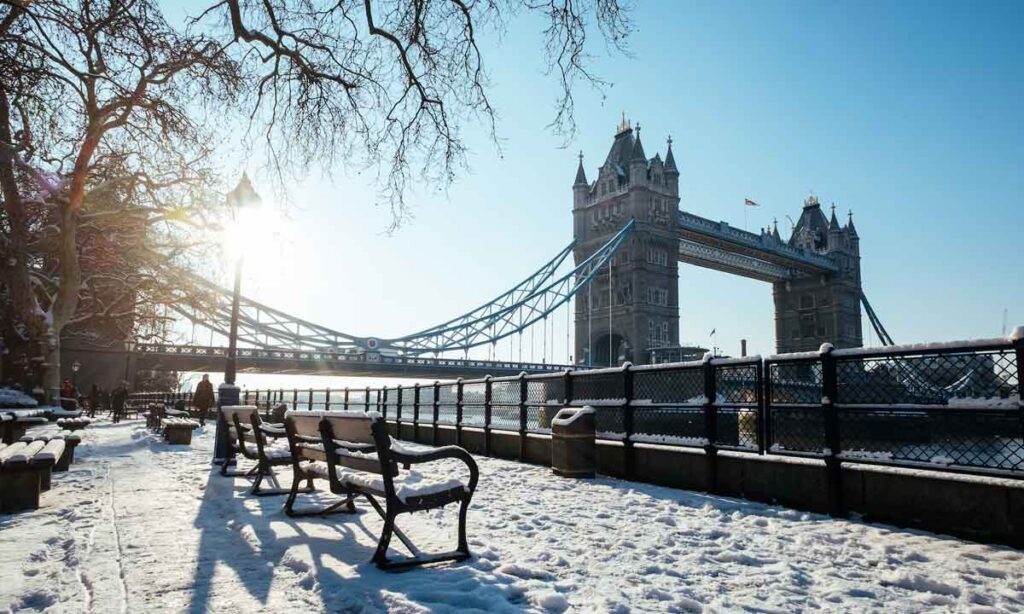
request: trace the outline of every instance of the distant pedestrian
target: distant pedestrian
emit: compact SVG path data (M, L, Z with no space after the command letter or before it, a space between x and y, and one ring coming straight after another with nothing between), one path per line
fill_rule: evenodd
M123 381L111 394L111 410L114 423L119 423L124 413L128 393L127 388L127 382Z
M91 386L88 399L88 412L90 417L95 417L96 412L100 401L100 390L98 385L94 382Z
M209 380L209 376L204 374L202 380L198 383L193 397L192 402L199 415L201 426L205 426L205 420L211 407L213 407L215 400L212 384Z

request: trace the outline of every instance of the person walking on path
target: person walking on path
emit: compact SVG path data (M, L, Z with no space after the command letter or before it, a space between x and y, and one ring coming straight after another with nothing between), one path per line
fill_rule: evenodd
M100 390L97 384L94 382L90 389L88 401L88 412L90 417L95 417L96 412L99 404L100 396Z
M198 411L201 426L205 426L205 420L211 407L213 406L215 401L212 383L209 380L209 374L204 374L202 380L197 385L192 401L193 405Z
M125 405L127 398L127 382L123 381L113 392L111 395L111 410L114 423L119 423L124 412Z

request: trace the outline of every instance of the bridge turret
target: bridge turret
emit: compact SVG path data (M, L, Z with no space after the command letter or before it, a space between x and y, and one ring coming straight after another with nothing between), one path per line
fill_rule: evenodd
M833 203L831 207L831 215L828 228L828 251L833 252L841 249L845 249L848 243L845 239L843 231L837 219L835 212L835 204Z
M640 137L640 124L638 123L634 131L635 139L634 137L629 165L629 169L630 183L634 185L641 185L647 183L648 167L648 163Z
M589 197L590 189L583 164L583 151L579 152L579 162L573 186L574 200L574 209L584 207Z
M845 228L845 232L848 238L851 249L855 254L859 255L859 236L854 225L852 217L852 210L848 212L848 222Z
M668 147L664 165L665 173L665 186L670 194L678 196L678 182L680 174L677 168L672 149L672 145L673 141L670 135L667 140Z
M839 224L833 204L830 218L825 217L817 197L812 194L805 200L802 214L795 227L788 245L816 252L830 259L835 265L835 271L829 273L795 274L789 279L773 283L773 290L776 312L776 346L779 353L795 352L812 350L827 342L838 348L862 346L862 335L860 305L861 287L858 239L850 233L850 223L844 228Z
M652 348L678 348L678 225L677 170L673 159L669 165L658 156L648 159L639 136L639 126L633 127L623 117L593 188L574 187L575 263L580 264L632 219L637 224L616 258L610 275L606 268L594 277L590 290L577 297L575 320L575 358L577 362L595 365L621 364L624 360L642 364L650 359Z

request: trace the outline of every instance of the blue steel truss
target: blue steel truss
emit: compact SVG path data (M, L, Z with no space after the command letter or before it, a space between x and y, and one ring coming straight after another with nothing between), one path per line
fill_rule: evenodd
M506 305L499 305L493 302L447 323L407 336L386 341L387 345L404 349L407 353L440 352L454 350L466 350L498 341L521 332L530 326L544 319L588 285L599 270L607 266L634 228L635 223L632 219L618 233L570 272L544 285L536 284L531 292Z
M518 333L546 318L589 284L598 271L607 266L632 231L635 222L631 221L586 260L569 272L554 280L556 272L572 252L575 242L571 243L531 275L508 291L469 312L438 325L407 336L389 339L359 336L337 331L290 315L244 296L239 297L238 346L270 350L317 351L345 354L356 354L387 349L407 356L469 349L493 343ZM170 302L171 309L193 324L227 337L230 327L232 292L208 280L169 267L164 270L165 281L177 299Z

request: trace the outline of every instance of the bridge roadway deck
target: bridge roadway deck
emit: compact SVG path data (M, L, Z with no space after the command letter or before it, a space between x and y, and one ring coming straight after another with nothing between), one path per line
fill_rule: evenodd
M318 351L274 350L239 348L237 358L238 371L248 373L383 377L435 379L447 379L517 375L522 372L532 373L561 372L570 366L538 363L441 358L391 356L376 354L342 354ZM222 371L228 348L219 347L160 345L138 345L133 355L138 369L163 369L181 371Z
M807 274L834 273L837 266L827 257L771 240L767 235L761 235L734 228L725 222L716 222L685 211L678 211L680 241L679 258L683 262L769 282L787 280L796 272Z

